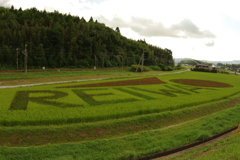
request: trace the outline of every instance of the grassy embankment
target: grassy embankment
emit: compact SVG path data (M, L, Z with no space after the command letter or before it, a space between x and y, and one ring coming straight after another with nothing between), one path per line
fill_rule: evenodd
M240 146L240 133L235 131L233 133L226 138L223 139L217 142L206 145L202 147L199 147L196 149L191 150L184 153L180 155L169 158L166 160L193 160L191 159L198 160L220 160L218 159L225 160L235 160L240 159L240 154L239 150Z
M42 146L36 147L18 148L0 147L0 157L3 159L61 159L110 159L128 159L154 153L179 146L198 140L202 139L211 135L222 131L231 127L235 124L239 122L239 118L240 106L230 109L208 116L196 121L187 123L182 125L167 129L163 130L158 130L146 131L134 134L114 138L94 140L95 141L85 141L77 143L57 144L50 144ZM237 150L236 153L240 153Z

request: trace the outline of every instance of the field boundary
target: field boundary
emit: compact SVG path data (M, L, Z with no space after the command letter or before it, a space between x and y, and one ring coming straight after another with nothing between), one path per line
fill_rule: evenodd
M66 81L50 82L39 83L31 84L18 85L10 86L0 86L0 89L11 88L26 87L36 86L43 85L47 85L56 84L67 83L82 82L90 81L103 80L110 79L108 78L98 78L96 79L89 79L73 80ZM155 76L160 75L175 74L189 71L191 70L183 70L185 71L181 71L169 73L164 73L158 74L148 75L138 76L135 78L140 77ZM125 77L128 78L134 78L134 76L130 76L132 77Z

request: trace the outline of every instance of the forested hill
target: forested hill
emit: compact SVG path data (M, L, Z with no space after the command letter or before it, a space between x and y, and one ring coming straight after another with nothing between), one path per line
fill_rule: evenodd
M118 27L116 29L112 29L99 22L95 21L91 18L87 21L83 18L82 18L68 14L62 14L57 11L52 12L40 11L34 8L23 10L20 8L15 10L13 6L9 8L0 7L0 69L12 69L16 68L16 59L18 56L19 69L24 69L24 53L26 47L28 55L28 68L41 68L44 66L50 68L77 67L93 67L96 63L98 67L113 67L120 66L123 60L124 66L130 66L139 62L140 58L144 50L144 65L174 66L173 65L172 51L168 49L163 49L146 43L145 40L140 40L136 41L122 36Z

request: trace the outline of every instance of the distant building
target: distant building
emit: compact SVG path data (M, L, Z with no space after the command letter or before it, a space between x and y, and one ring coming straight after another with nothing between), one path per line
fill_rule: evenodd
M212 65L206 64L198 64L194 67L198 68L202 68L210 70L212 70Z

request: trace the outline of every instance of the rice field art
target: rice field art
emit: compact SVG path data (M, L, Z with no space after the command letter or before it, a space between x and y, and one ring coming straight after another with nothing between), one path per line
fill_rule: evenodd
M0 115L0 157L7 157L12 152L12 158L21 157L24 159L35 156L37 157L31 159L57 159L61 158L70 159L134 159L175 147L198 140L200 138L210 136L236 125L240 119L238 115L240 109L238 105L240 101L239 86L240 77L233 75L227 75L203 73L186 72L186 73L127 78L67 83L16 88L0 89L1 100ZM172 127L165 129L165 127L173 126L183 123L181 127ZM56 150L66 150L63 154ZM151 140L147 137L151 135Z
M231 85L226 83L224 83L213 81L200 80L194 79L175 79L171 81L182 84L197 86L206 87L231 87Z

